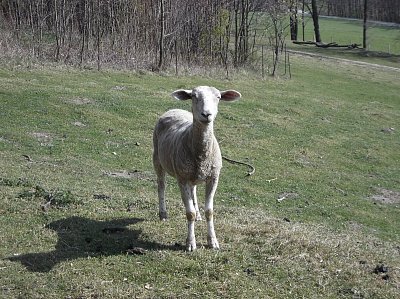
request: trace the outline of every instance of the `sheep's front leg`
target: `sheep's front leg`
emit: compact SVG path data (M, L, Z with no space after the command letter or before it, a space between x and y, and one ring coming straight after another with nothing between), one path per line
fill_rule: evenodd
M218 176L213 178L206 182L206 189L205 212L205 218L206 216L208 234L207 241L209 247L215 249L219 249L219 244L215 234L213 216L213 199L217 188L218 182Z
M186 212L187 223L188 227L188 232L186 242L186 247L187 251L192 251L196 249L195 229L196 211L194 201L194 193L195 189L194 186L187 183L180 183L179 185L181 192L182 199L184 203Z
M199 209L197 198L196 185L192 187L194 188L193 192L193 201L196 213L196 221L201 221L202 219Z

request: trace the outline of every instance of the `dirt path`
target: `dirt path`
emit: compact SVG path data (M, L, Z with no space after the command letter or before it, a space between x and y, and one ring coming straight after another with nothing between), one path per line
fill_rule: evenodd
M359 61L347 59L328 56L312 53L300 51L292 50L286 50L290 53L296 55L302 56L306 56L324 59L341 62L354 65L357 65L384 70L388 70L400 72L400 68L388 66L377 64Z

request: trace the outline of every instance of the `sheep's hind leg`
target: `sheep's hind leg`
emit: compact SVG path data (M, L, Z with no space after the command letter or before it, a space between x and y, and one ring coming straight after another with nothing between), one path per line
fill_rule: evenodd
M209 247L215 249L219 249L219 244L215 234L213 216L213 199L217 188L218 182L218 177L212 179L206 183L206 192L205 211L205 215L207 223L207 232L208 230L207 242Z
M182 199L184 203L186 212L188 231L186 242L186 247L187 251L194 251L196 248L195 230L196 210L194 204L194 195L195 187L187 183L180 183L179 185L181 192Z
M160 220L165 220L168 218L166 206L165 196L166 176L164 171L157 172L158 195L159 201L159 216Z
M166 220L168 217L166 208L165 195L166 178L166 174L160 162L158 155L158 144L156 135L154 135L153 138L154 149L153 154L153 164L157 177L158 192L159 206L159 216L160 220Z

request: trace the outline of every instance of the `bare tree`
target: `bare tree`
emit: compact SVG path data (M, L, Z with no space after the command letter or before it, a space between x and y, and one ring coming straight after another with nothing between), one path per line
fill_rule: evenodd
M310 10L312 17L313 21L315 38L315 42L319 43L322 42L320 33L319 24L319 14L316 0L311 0L311 10Z
M366 49L367 49L367 22L368 4L368 0L364 0L364 6L363 27L363 48Z
M159 6L160 4L159 19L160 32L159 37L159 56L158 67L159 71L162 67L164 62L164 48L165 28L165 19L164 4L164 0L160 0Z
M286 30L289 25L287 23L288 10L290 5L290 0L269 0L270 5L266 6L267 13L269 17L271 24L267 28L269 34L269 38L270 44L273 50L273 61L272 76L276 76L278 73L278 68L280 60L280 57L282 53L287 30Z

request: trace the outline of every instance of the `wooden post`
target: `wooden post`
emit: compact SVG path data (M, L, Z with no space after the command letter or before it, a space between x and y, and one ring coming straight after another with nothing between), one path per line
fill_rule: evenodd
M264 46L263 44L261 50L262 54L261 52L262 56L262 78L266 77L265 76L264 63Z

